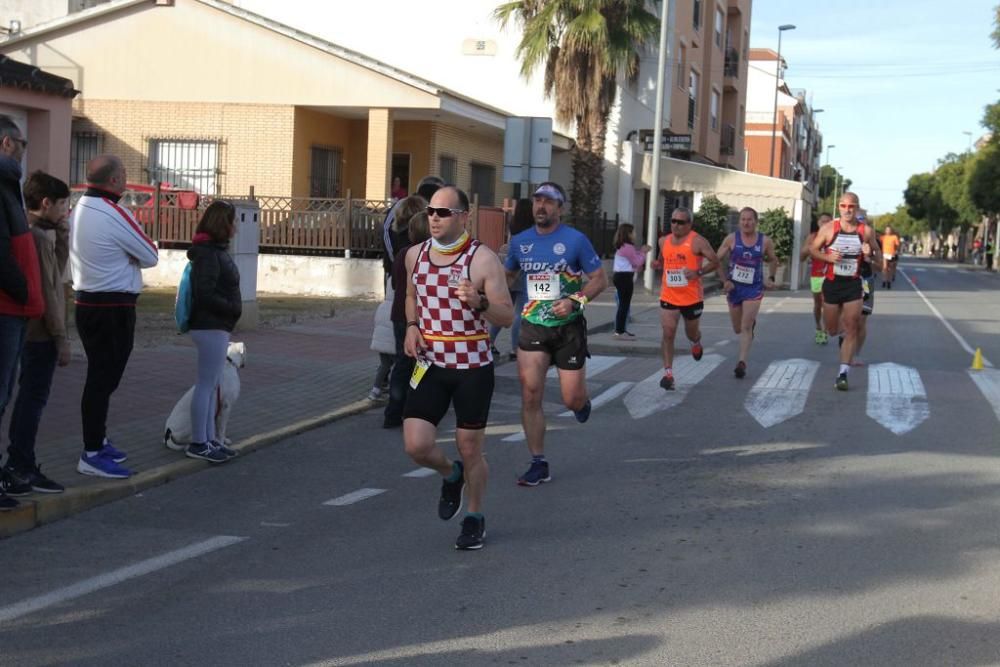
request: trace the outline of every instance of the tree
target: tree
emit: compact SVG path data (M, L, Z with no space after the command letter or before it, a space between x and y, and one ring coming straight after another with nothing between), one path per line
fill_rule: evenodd
M950 212L950 216L944 216L943 221L951 222L948 228L941 228L943 232L949 231L951 226L957 225L964 229L979 224L981 216L977 208L970 198L968 186L967 172L972 161L972 156L968 153L958 154L950 153L939 162L939 166L935 174L935 179L944 204Z
M759 230L772 239L774 245L775 253L780 261L784 261L792 254L794 245L794 222L783 207L778 207L766 211L760 215Z
M820 170L817 193L819 199L817 209L819 213L829 213L836 218L837 212L836 201L834 201L835 195L835 191L842 193L849 190L852 181L841 174L833 167L829 165L823 165ZM840 179L838 191L838 175Z
M521 74L527 79L539 65L544 65L544 94L555 99L556 120L565 125L575 122L577 137L572 152L571 216L575 220L595 220L601 211L605 146L608 120L616 95L618 76L633 79L638 75L640 51L659 30L659 18L645 10L645 0L514 0L498 6L493 15L504 28L512 19L521 25L523 32L515 53L521 62Z
M976 157L968 171L967 180L967 186L970 199L977 210L992 217L1000 214L1000 170L1000 143L992 142L976 153Z
M995 7L994 29L991 35L995 48L1000 49L1000 4Z
M904 196L908 214L915 219L924 220L928 223L928 227L937 231L946 231L953 225L950 221L954 219L955 213L948 208L943 199L938 185L935 173L913 174L908 181Z
M728 227L730 208L714 196L708 196L703 199L700 207L695 214L695 230L709 242L713 249L717 249L728 233Z
M893 230L902 237L908 237L913 238L929 231L929 226L926 220L917 220L910 215L907 209L906 205L901 205L893 212L876 216L873 220L874 227L880 232L884 230L886 226L892 226Z

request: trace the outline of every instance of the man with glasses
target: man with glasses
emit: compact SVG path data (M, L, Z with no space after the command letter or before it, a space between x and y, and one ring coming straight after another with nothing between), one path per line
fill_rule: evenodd
M515 280L519 270L523 273L527 292L527 302L521 316L517 358L519 377L522 387L522 423L532 461L528 471L518 478L518 485L533 486L552 480L544 451L545 419L542 406L546 375L551 364L556 366L564 404L582 424L590 417L591 407L586 385L585 361L588 356L584 307L607 287L607 278L601 261L587 237L579 231L561 224L561 215L566 199L565 190L555 182L543 182L533 194L534 226L512 237L505 266L509 282Z
M685 335L691 343L691 353L696 362L703 357L703 347L701 343L700 318L704 308L702 277L716 269L718 262L716 254L706 239L693 231L693 215L690 209L680 207L673 210L670 220L670 233L662 240L660 258L663 271L660 299L662 335L661 350L664 366L664 373L659 385L665 390L673 390L675 385L672 367L674 356L674 342L680 318L684 319Z
M819 230L809 247L810 254L814 259L826 262L826 271L823 284L824 324L829 335L842 335L843 339L839 353L840 365L835 388L841 391L848 390L848 374L857 346L862 314L864 291L862 272L864 262L870 262L877 267L881 265L881 253L872 228L857 219L859 208L859 198L853 192L845 192L838 203L840 217Z
M438 471L444 478L438 508L439 518L448 521L461 510L464 495L468 495L468 508L455 549L474 550L482 548L485 535L485 519L481 510L489 471L482 452L494 384L494 365L490 349L489 324L509 326L514 316L503 268L493 251L470 237L466 227L469 215L468 195L453 186L444 186L434 193L427 208L431 239L408 249L405 257L407 273L405 353L416 360L403 416L404 449L416 464ZM453 403L456 417L456 443L461 461L451 461L437 444L437 426Z
M15 122L7 116L0 114L0 416L1 418L11 396L25 336L28 319L40 317L44 312L45 305L41 285L41 276L34 239L29 229L21 191L21 162L27 143ZM17 480L5 474L0 476L0 510L10 510L18 507L18 502L5 493L23 494L27 492Z

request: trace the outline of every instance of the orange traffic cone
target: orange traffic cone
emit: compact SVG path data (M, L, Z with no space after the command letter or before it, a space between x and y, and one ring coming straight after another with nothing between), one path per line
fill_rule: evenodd
M973 360L971 370L983 370L984 366L982 353L980 348L977 348L975 352Z

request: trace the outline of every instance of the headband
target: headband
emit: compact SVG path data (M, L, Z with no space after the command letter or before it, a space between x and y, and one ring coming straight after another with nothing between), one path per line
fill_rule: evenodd
M565 202L564 197L558 189L548 184L543 184L534 192L534 196L538 197L539 196L548 198L557 201L561 204Z

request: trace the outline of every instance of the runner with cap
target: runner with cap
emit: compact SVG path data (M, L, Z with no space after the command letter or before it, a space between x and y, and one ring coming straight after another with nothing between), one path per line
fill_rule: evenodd
M590 417L591 407L586 385L585 363L588 356L584 307L607 287L607 279L601 260L584 233L560 223L566 198L565 191L556 183L546 182L539 185L533 196L534 226L512 237L505 265L509 282L514 280L519 270L523 273L527 290L527 302L523 311L518 343L517 363L522 390L522 423L532 460L528 471L518 478L518 485L533 486L552 480L544 450L545 420L542 405L547 370L554 364L557 369L563 402L581 424Z

